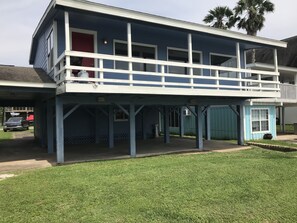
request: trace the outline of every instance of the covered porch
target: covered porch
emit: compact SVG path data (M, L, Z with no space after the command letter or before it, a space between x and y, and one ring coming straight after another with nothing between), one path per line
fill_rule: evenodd
M63 163L69 159L67 156L69 151L81 153L85 149L84 145L91 144L90 149L90 153L86 154L85 160L89 160L93 155L97 160L100 155L94 155L100 151L101 156L120 156L135 157L166 153L192 151L203 151L216 148L209 146L208 142L211 139L209 128L211 120L207 118L209 106L213 105L228 104L237 116L237 145L244 145L244 133L243 108L244 100L241 98L221 98L199 97L167 96L111 95L63 95L47 102L47 146L49 155L56 151L57 163ZM186 139L182 139L182 133L180 139L170 136L169 125L169 112L171 108L175 108L180 109L185 106L188 107L195 117L195 136L192 140ZM155 126L160 123L161 116L163 121L163 136L158 138L159 130ZM116 120L117 117L116 110L121 111L122 115L126 117L123 122L117 123ZM83 112L90 117L80 121L75 117L84 117L81 112ZM204 128L207 132L206 141L203 138L203 132ZM76 128L74 136L69 130ZM203 116L206 116L205 123L203 121ZM79 137L82 141L76 141ZM75 112L77 116L72 116ZM83 123L90 123L86 125Z

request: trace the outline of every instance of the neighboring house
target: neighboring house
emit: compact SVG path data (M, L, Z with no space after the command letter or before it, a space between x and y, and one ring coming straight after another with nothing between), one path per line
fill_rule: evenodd
M137 153L136 139L146 139L154 136L155 128L159 121L159 113L163 115L164 143L170 143L169 135L170 111L187 107L195 117L195 126L192 131L196 136L197 148L203 150L203 130L210 138L210 126L217 123L210 118L209 107L226 105L230 106L237 120L236 133L238 144L242 145L244 138L244 105L246 100L258 98L275 98L280 96L277 65L277 56L274 61L275 69L271 71L251 70L245 69L245 52L249 49L267 47L277 53L276 47L286 47L286 42L245 35L240 33L212 28L197 24L104 5L87 1L61 0L52 0L33 34L30 62L36 69L40 69L55 82L55 93L37 95L32 93L31 102L35 102L36 135L52 154L56 148L58 164L64 162L64 144L77 143L104 143L112 149L116 140L129 140L130 156L135 157ZM47 89L49 93L52 89L53 83L44 80L44 86L35 91ZM34 87L29 84L17 85L25 91ZM14 82L9 82L10 86L14 86ZM254 75L261 78L255 80ZM14 100L18 100L17 94Z

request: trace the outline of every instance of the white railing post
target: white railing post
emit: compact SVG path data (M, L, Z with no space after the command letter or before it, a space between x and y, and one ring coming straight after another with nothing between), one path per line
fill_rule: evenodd
M258 74L258 81L260 81L259 84L260 91L262 91L262 81L261 74Z
M278 59L277 50L275 47L274 52L274 64L275 72L278 72ZM274 81L279 82L279 76L274 76L273 79ZM279 83L275 85L277 89L278 88L279 88Z
M217 90L221 89L219 88L220 84L219 79L219 71L217 70L215 70L216 82Z
M165 88L165 74L164 76L165 72L165 66L163 65L161 65L161 72L162 76L161 77L162 87Z
M127 39L128 55L129 59L132 59L132 36L131 23L127 23ZM129 62L129 76L130 86L133 86L133 64L130 60Z
M104 84L103 79L104 81L104 75L103 71L104 67L103 63L103 59L99 59L99 66L101 70L100 69L100 74L99 79L100 77L100 85L103 85Z
M65 46L66 52L69 52L71 50L70 41L70 31L69 18L69 14L66 10L64 13L65 25ZM66 81L71 75L71 71L67 68L71 65L70 62L70 56L66 55Z
M192 68L193 62L193 57L192 42L192 35L190 32L188 35L188 61L191 67L189 69L190 80L190 84L192 89L194 88L193 83L194 85L193 74L193 66Z
M240 69L241 67L241 61L240 48L240 44L238 41L236 44L236 48L237 64L237 68ZM242 83L241 81L242 77L241 76L241 72L239 72L237 73L237 77L239 80L238 84L241 88L242 87ZM239 89L242 90L242 88Z

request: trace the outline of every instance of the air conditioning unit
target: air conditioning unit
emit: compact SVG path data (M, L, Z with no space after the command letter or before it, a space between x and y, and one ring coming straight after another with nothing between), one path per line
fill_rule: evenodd
M189 109L187 108L185 108L184 111L184 116L191 116L191 113Z

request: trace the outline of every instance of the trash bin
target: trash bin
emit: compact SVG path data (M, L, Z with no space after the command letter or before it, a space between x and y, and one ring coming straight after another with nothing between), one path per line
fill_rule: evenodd
M297 123L294 123L294 134L297 134Z

